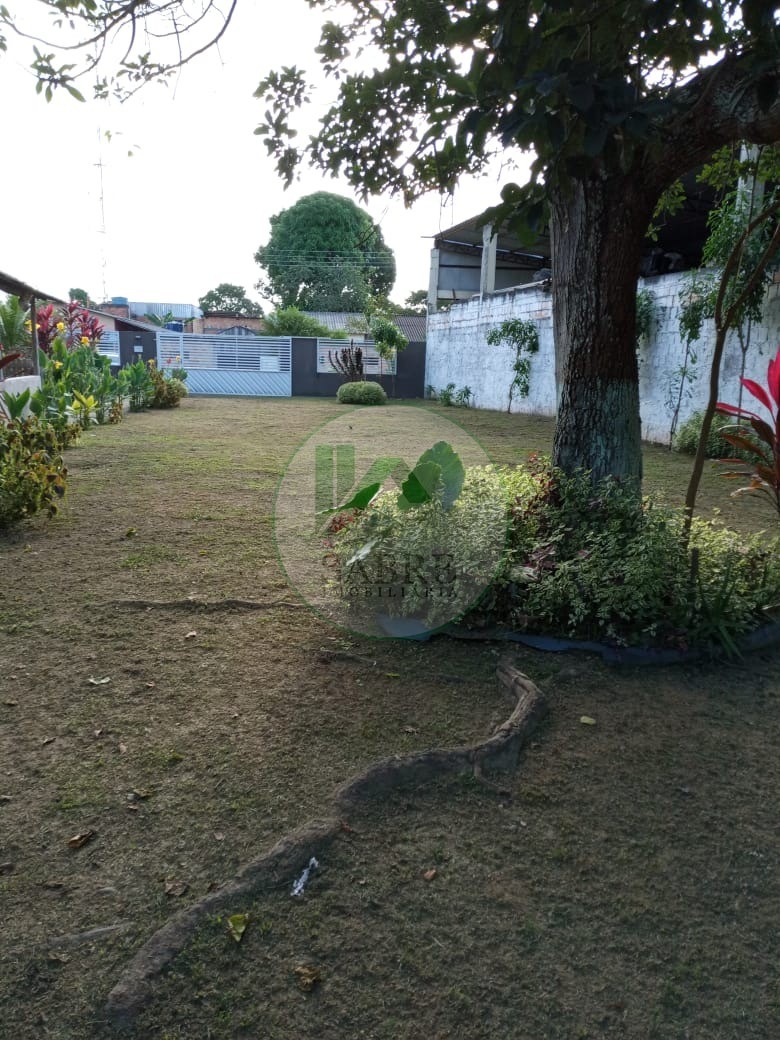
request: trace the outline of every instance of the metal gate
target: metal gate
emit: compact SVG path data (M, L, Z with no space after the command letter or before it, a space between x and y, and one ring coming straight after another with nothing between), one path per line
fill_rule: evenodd
M202 335L161 331L157 335L158 366L164 371L182 367L188 374L187 385L191 394L289 397L292 393L291 339L245 335Z

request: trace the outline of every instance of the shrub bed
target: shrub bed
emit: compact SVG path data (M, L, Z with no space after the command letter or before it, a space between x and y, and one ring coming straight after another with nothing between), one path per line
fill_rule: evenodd
M22 423L0 423L0 529L43 510L51 516L57 512L58 503L65 493L67 470L59 453L60 445L55 430L29 418Z
M472 626L503 624L520 631L631 646L686 648L715 642L733 651L735 638L769 621L767 610L780 604L780 539L745 538L719 525L695 519L689 545L683 538L683 512L638 495L632 488L611 479L594 487L587 475L568 477L540 460L527 469L483 467L467 469L461 496L448 511L438 498L416 509L400 510L393 494L382 493L367 509L336 525L335 551L342 567L354 559L380 559L382 572L402 574L409 558L433 560L444 555L457 562L451 576L454 591L481 588L483 593L460 617ZM402 593L381 608L397 615L423 617L432 627L440 622L429 596L430 574L423 567ZM348 587L356 605L370 603L370 594L353 570ZM485 545L493 546L501 540L504 548L491 575L486 573Z
M706 445L705 457L713 459L738 458L749 462L752 457L729 444L721 435L725 429L733 429L735 422L734 418L715 413ZM702 427L703 413L697 411L681 425L674 439L673 450L694 456L697 450ZM748 439L755 440L749 427L743 427L745 435Z

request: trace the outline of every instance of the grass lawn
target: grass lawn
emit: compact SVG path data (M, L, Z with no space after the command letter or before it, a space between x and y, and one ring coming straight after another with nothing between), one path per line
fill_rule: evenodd
M36 519L0 536L0 1038L102 1039L112 1035L101 1021L102 1003L134 950L176 910L230 878L237 867L319 812L335 786L380 756L484 738L507 714L493 674L502 647L437 638L426 644L361 641L321 622L289 591L275 555L271 516L274 490L285 463L306 433L343 410L332 401L192 399L175 412L150 412L90 433L67 457L71 478L68 502L55 520ZM518 664L548 696L552 715L522 759L507 799L463 779L405 792L356 816L299 901L290 898L288 883L232 910L252 915L241 945L214 919L172 965L132 1035L147 1040L444 1040L587 1040L769 1040L780 1035L778 803L780 796L780 650L761 651L748 660L652 669L610 669L591 657L548 655L517 647ZM486 412L441 410L476 435L496 462L514 462L551 446L552 421ZM772 526L773 516L759 501L730 501L728 483L707 471L700 504L746 532ZM645 484L681 501L692 460L648 446ZM300 990L295 967L316 968L322 979L310 993ZM226 599L257 601L264 609L203 607ZM69 848L69 838L94 831L82 848Z

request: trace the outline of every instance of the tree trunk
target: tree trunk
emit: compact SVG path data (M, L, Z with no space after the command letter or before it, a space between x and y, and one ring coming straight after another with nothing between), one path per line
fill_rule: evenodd
M567 192L552 201L553 324L556 349L556 375L562 382L553 453L553 463L569 473L584 468L591 470L594 481L608 475L641 481L642 471L637 359L635 346L636 290L642 241L651 217L653 201L639 195L636 177L594 177L574 183Z

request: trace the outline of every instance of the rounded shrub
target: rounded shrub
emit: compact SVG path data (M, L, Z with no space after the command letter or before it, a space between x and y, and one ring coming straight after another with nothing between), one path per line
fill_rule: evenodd
M738 458L748 461L753 460L745 452L737 449L720 436L724 428L733 428L736 419L715 413L706 445L706 457L714 459L731 458ZM691 455L696 455L703 421L703 412L695 412L679 428L674 439L674 450ZM743 433L749 439L753 439L752 431L747 427L743 427Z
M346 404L371 405L384 405L387 401L387 396L385 390L379 383L371 381L344 382L338 389L337 396L339 403Z

